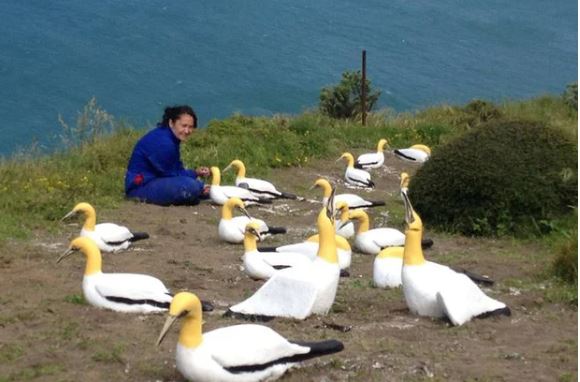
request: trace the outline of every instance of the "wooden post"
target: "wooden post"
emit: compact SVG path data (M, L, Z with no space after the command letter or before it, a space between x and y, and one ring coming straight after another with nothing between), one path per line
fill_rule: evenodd
M361 93L361 97L362 119L362 125L365 126L366 124L366 89L365 85L366 81L366 50L362 50L362 74Z

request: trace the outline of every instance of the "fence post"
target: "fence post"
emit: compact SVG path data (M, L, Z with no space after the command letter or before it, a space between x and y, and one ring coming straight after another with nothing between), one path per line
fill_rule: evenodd
M366 50L362 50L362 74L361 95L362 119L362 125L365 126L366 124L366 85L365 87L366 81Z

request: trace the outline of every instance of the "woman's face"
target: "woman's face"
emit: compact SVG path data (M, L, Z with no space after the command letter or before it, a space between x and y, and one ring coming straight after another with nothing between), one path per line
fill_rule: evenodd
M174 121L170 120L169 125L174 135L182 142L188 139L195 127L194 124L194 120L192 116L188 114L181 114L179 118Z

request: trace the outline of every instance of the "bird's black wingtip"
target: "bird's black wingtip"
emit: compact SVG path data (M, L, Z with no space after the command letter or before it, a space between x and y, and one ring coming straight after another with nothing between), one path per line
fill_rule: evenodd
M276 317L261 315L246 314L232 311L231 309L227 309L225 313L222 315L225 317L246 320L246 321L259 322L268 322L274 319Z
M147 239L151 236L148 233L144 232L131 232L133 236L132 237L129 241L133 242L141 240Z

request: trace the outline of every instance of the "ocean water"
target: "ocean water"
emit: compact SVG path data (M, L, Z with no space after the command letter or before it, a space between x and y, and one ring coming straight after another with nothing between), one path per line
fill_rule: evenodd
M0 116L1 126L0 155L7 155L34 142L47 150L59 148L62 130L57 116L73 124L79 110L93 97L109 113L142 127L152 126L160 119L164 106L184 103L192 105L199 115L201 125L236 112L253 115L300 112L317 106L320 89L338 82L343 71L360 69L361 49L367 49L367 74L374 87L383 92L378 106L404 111L441 103L464 103L476 97L498 101L562 92L566 84L576 80L578 73L578 2L569 0L456 1L442 0L293 0L203 1L181 0L103 0L96 2L66 0L4 0L0 17Z

